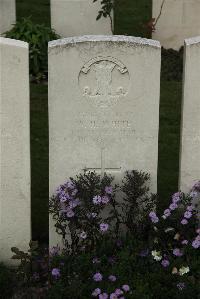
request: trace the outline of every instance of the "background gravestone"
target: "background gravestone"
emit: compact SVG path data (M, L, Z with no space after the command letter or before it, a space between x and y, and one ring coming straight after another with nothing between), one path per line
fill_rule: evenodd
M10 248L14 246L18 247L22 250L27 250L28 244L31 239L30 202L30 144L29 121L29 71L28 44L24 42L4 38L0 37L0 261L9 262L12 255Z
M160 58L160 44L156 41L124 36L85 36L78 38L71 38L55 41L49 43L49 123L50 145L50 195L55 191L56 187L70 177L80 173L83 169L95 170L99 173L105 172L115 175L116 179L120 180L126 170L136 169L145 171L151 174L151 191L156 193L157 187L158 132L159 120ZM59 242L50 217L50 246L54 245Z
M55 29L58 34L63 37L78 36L83 35L94 34L98 35L99 34L112 34L111 29L110 22L109 18L102 17L100 20L96 21L96 18L101 7L99 0L93 4L93 0L51 0L51 25L53 29Z
M182 138L180 166L180 188L184 191L188 191L191 187L195 181L200 180L200 37L193 38L185 40L185 50L184 73L184 91L183 96L182 119Z
M184 39L194 36L200 35L200 0L164 0L164 4L160 18L157 23L155 32L152 35L154 39L159 40L164 48L172 48L177 50L184 45ZM161 5L163 0L153 0L153 12L152 17L156 18L159 16Z
M0 0L0 34L4 33L4 32L9 30L13 27L12 26L16 21L16 7L15 0Z

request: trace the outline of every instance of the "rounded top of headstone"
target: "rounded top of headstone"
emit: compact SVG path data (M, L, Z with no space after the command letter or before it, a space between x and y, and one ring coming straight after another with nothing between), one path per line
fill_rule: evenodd
M185 45L188 46L196 44L200 44L200 36L195 36L197 37L193 37L191 38L185 39Z
M49 42L49 49L59 47L64 47L68 45L73 45L78 43L97 42L105 42L124 43L144 46L148 46L156 48L160 48L160 42L155 40L137 37L120 35L110 35L112 36L106 35L86 35L84 36L70 37L56 40Z
M29 46L27 42L22 41L8 38L0 37L0 44L4 44L5 45L19 47L28 49Z

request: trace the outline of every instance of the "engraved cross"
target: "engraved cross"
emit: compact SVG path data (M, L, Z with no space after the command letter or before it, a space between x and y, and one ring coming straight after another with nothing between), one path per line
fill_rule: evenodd
M102 177L103 177L106 172L119 172L121 171L121 167L117 168L112 168L114 167L108 168L106 167L105 154L105 148L101 148L101 167L97 168L87 168L87 167L83 170L90 171L100 172Z

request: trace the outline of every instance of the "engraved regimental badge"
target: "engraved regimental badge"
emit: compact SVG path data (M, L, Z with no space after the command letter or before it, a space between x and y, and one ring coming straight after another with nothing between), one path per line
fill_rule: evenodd
M118 101L123 99L127 95L128 91L130 78L129 73L127 67L123 63L116 59L112 57L96 57L87 62L82 68L79 74L79 84L81 91L82 95L89 101L93 104L99 107L104 108L115 105Z

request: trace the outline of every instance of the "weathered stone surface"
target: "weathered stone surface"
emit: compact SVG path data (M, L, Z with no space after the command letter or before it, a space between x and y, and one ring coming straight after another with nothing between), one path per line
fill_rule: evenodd
M15 0L0 0L0 34L4 33L6 31L11 29L13 24L16 22L16 7Z
M10 259L12 255L10 248L14 246L18 247L24 251L28 248L28 244L31 238L30 207L30 156L29 111L29 97L28 44L24 42L4 38L0 37L0 261L11 263Z
M99 0L95 3L91 0L51 0L51 24L53 29L55 29L58 34L63 37L77 36L81 35L90 34L108 34L108 35L112 34L110 22L109 18L102 17L100 20L96 21L96 18L101 7Z
M157 187L158 128L159 124L159 97L160 75L160 45L157 41L121 36L86 36L78 38L71 38L50 42L49 47L49 122L50 144L50 195L54 192L56 187L70 177L80 173L83 169L94 170L100 173L106 172L115 175L116 179L120 180L126 170L136 169L145 171L151 174L151 191L156 193ZM50 218L50 245L54 245L60 241L56 236L52 221Z
M185 44L184 78L183 100L182 115L182 134L180 160L180 187L184 192L188 191L196 180L200 180L200 82L200 37L195 37L197 38L186 39Z
M184 43L184 39L194 36L200 35L200 17L199 19L200 11L200 0L164 0L163 10L156 26L156 30L153 34L153 38L160 41L162 46L166 48L172 48L178 50ZM163 0L153 0L153 17L156 18L159 16L161 4L162 4Z

